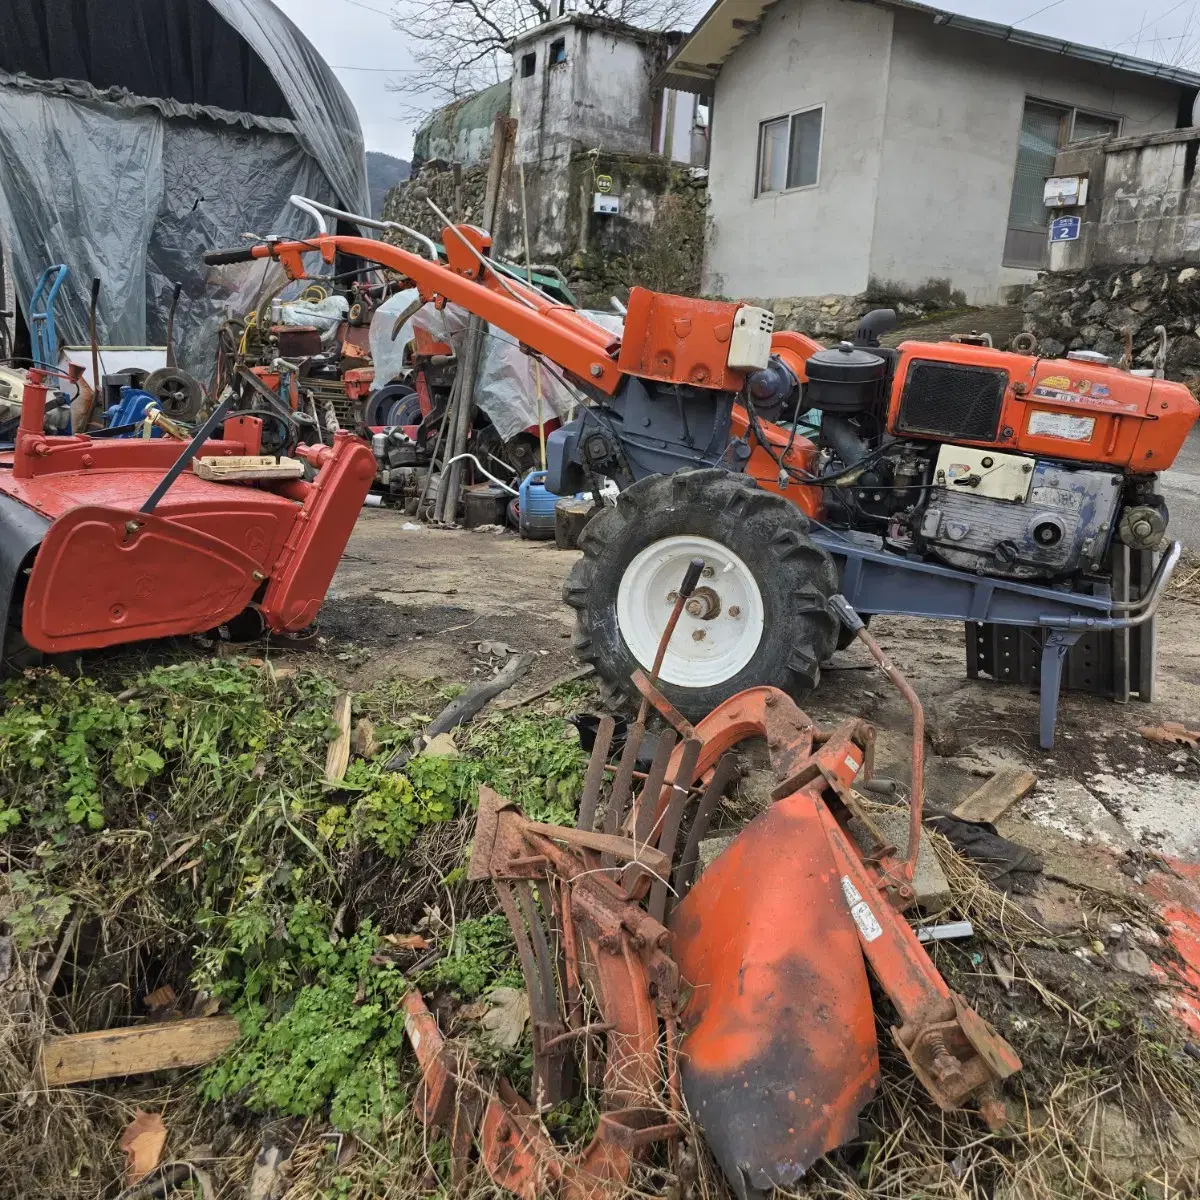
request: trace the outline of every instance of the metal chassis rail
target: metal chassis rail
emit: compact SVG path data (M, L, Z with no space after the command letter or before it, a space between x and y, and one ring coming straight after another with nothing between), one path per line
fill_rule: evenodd
M913 560L860 544L828 529L814 528L811 537L835 558L842 577L841 591L853 608L862 614L901 615L939 620L1001 624L1049 631L1041 659L1039 736L1042 749L1053 748L1063 667L1068 651L1084 634L1124 631L1152 620L1182 552L1179 542L1169 544L1143 597L1133 602L1116 601L1109 595L1086 595L1017 581L971 575L953 568Z

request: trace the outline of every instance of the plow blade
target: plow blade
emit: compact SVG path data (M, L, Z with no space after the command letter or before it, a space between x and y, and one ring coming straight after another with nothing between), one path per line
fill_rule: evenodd
M677 908L671 921L674 953L682 981L692 989L682 1017L686 1035L682 1069L683 1094L727 1178L742 1197L773 1186L791 1186L819 1157L855 1136L858 1114L876 1090L879 1070L872 1000L858 935L842 895L835 863L813 795L803 790L775 804L747 827L705 872Z
M103 506L80 506L52 523L34 562L25 598L22 625L26 641L43 652L60 653L209 630L243 612L260 585L261 573L256 561L222 540L163 517Z

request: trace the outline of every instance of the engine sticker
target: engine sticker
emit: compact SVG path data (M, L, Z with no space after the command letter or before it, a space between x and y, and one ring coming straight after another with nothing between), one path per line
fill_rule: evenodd
M1065 405L1080 405L1089 407L1135 414L1142 410L1136 402L1123 403L1111 398L1108 388L1102 385L1098 388L1085 380L1073 385L1064 377L1050 377L1033 388L1030 394L1034 397ZM1050 385L1064 382L1072 386L1087 387L1090 394L1056 387Z
M848 876L842 876L841 881L843 893L850 910L850 914L864 941L870 943L882 936L883 930L876 916Z
M1056 413L1042 410L1036 410L1030 414L1028 425L1029 434L1058 438L1071 441L1086 442L1092 439L1096 422L1095 418Z

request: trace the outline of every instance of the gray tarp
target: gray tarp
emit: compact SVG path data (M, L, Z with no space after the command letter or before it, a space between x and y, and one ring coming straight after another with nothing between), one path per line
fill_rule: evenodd
M475 389L475 402L487 415L505 442L538 423L538 375L542 392L541 413L543 422L567 418L578 397L551 371L521 349L517 340L505 331L488 326ZM431 303L420 308L393 341L390 334L396 318L419 295L415 289L394 294L377 309L371 324L371 347L378 384L386 383L402 370L404 346L412 339L412 327L418 324L436 338L452 346L457 354L462 350L469 314L457 305L448 304L440 311ZM587 311L583 314L619 337L623 329L622 319L612 313Z
M368 210L363 141L352 106L330 70L295 26L267 0L208 0L215 11L244 38L278 84L295 119L266 117L93 87L86 81L44 81L0 73L0 238L10 246L16 294L24 307L43 268L62 261L71 269L56 310L60 343L87 342L89 292L93 275L102 279L99 336L107 344L162 344L173 284L184 284L176 326L180 363L206 379L215 361L215 330L227 310L240 316L279 275L262 263L208 270L200 258L206 249L239 245L242 232L296 234L311 232L311 219L287 205L293 192L362 213Z

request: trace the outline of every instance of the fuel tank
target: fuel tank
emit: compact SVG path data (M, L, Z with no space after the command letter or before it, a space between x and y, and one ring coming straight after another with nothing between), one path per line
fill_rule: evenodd
M1200 412L1200 406L1184 385L1132 374L1111 365L1100 356L1043 359L957 343L906 342L900 345L888 405L888 430L897 436L1001 449L1041 457L1107 465L1133 473L1158 473L1172 466Z

